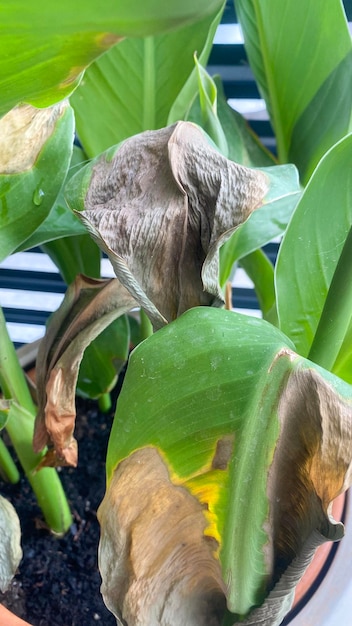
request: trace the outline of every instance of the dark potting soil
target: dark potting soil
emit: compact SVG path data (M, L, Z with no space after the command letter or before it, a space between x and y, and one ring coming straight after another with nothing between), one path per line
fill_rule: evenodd
M72 510L73 522L67 534L61 538L54 537L45 526L42 515L27 480L23 477L18 485L7 485L0 480L0 493L11 501L19 515L22 532L23 559L8 591L0 596L0 601L14 613L36 626L116 626L116 619L106 608L100 594L101 580L97 563L97 552L99 537L99 527L96 512L105 492L105 457L113 413L101 414L94 402L78 400L77 419L75 435L78 441L79 459L77 468L61 468L60 476Z

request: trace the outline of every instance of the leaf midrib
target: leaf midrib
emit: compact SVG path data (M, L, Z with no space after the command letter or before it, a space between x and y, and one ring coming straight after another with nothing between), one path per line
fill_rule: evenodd
M143 78L143 130L148 130L155 129L155 122L156 100L155 96L156 92L156 78L155 55L155 37L146 37L144 40L144 50L143 63L144 67Z

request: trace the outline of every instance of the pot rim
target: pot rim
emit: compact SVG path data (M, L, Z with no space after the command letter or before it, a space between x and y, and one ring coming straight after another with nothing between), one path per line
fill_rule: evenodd
M349 624L351 619L352 600L352 581L351 572L352 550L352 498L350 492L346 492L346 496L343 520L345 527L345 535L341 542L333 544L332 548L322 572L323 578L310 596L310 594L299 603L293 613L292 618L288 615L283 624L290 626L300 626L308 624L319 624L319 626L336 626L336 624Z

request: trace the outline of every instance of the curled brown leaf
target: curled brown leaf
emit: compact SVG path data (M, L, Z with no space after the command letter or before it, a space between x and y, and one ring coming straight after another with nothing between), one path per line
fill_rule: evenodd
M120 463L113 476L98 512L102 530L99 551L99 561L103 582L101 590L106 604L115 615L129 626L145 625L152 626L219 626L225 609L225 588L222 581L219 561L212 553L217 549L204 534L207 523L201 504L185 489L171 482L166 465L156 448L148 447L137 451Z
M317 529L322 535L331 540L341 538L343 532L340 525L336 526L330 518L331 502L351 485L352 452L352 406L338 394L334 388L314 369L297 367L290 375L280 401L279 414L282 430L276 449L269 479L269 488L275 496L273 499L271 527L275 540L275 568L276 572L288 565L299 552L313 529Z
M116 279L100 280L79 275L68 289L61 305L51 318L46 334L40 345L37 360L37 385L38 407L33 443L34 449L38 452L48 445L49 449L40 466L53 465L77 465L77 445L73 435L76 414L75 403L76 384L80 365L86 346L115 319L135 306L135 301L126 289Z
M163 318L171 321L188 309L200 305L223 305L223 299L218 280L218 249L235 228L245 221L254 209L260 206L268 189L268 179L263 172L243 167L225 158L210 145L200 128L190 122L180 122L172 126L155 131L144 132L125 141L111 160L101 157L94 166L84 202L85 210L77 213L110 259L118 278L148 313L148 303L152 302L161 314L161 324L152 320L156 328L163 324Z

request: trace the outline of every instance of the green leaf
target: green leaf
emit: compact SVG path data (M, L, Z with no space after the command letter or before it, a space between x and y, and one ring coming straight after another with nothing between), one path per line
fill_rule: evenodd
M201 114L201 125L214 142L220 151L225 157L229 158L229 151L227 139L218 116L217 109L217 88L215 83L205 69L199 62L195 54L195 62L198 76L199 94L199 98Z
M32 248L60 238L86 234L86 230L81 223L67 205L64 196L64 190L65 186L70 179L87 161L86 156L83 150L74 145L69 169L63 186L57 198L48 215L35 231L23 242L16 248L16 252L27 250Z
M65 103L42 111L27 107L20 107L6 115L0 122L0 141L2 150L0 157L0 259L4 259L30 237L48 215L57 197L66 175L69 165L72 151L74 124L72 109Z
M77 392L86 397L93 398L97 398L111 390L116 383L118 376L126 362L128 357L130 336L128 320L126 314L114 321L86 348L80 367L77 385Z
M220 76L213 76L213 83L216 88L217 94L217 115L227 141L227 158L248 167L267 167L276 164L274 156L264 147L243 116L232 108L227 102ZM202 125L202 118L199 98L196 98L193 103L187 115L187 120Z
M188 111L189 111L197 91L198 80L196 67L194 67L187 80L173 103L168 116L167 126L180 120L188 119ZM224 10L224 5L215 16L209 27L207 36L204 42L203 49L195 48L193 49L192 54L196 53L200 63L204 66L206 66L212 47L215 34Z
M41 0L34 2L5 0L2 4L0 30L0 116L21 101L29 102L38 106L47 106L69 95L77 85L84 69L96 58L122 38L127 36L142 37L156 34L195 21L212 14L222 6L224 0L211 0L205 3L201 0L171 0L164 4L157 0L141 0L134 4L126 0L107 0L103 3L92 0L77 0L74 4L68 0L55 4Z
M67 285L73 282L78 274L83 273L95 278L100 278L100 271L101 253L98 247L87 234L68 237L63 237L46 243L41 246L42 250L47 253L58 268L63 278Z
M188 574L188 564L194 560L194 585L203 572L193 554L193 537L179 560L175 545L180 537L172 532L175 525L180 534L187 518L188 501L184 501L184 518L172 510L163 522L163 512L181 487L201 505L199 516L206 520L203 532L211 552L219 557L224 585L219 593L225 593L229 609L238 617L261 605L274 579L280 586L244 624L278 625L304 566L300 561L299 572L287 569L295 556L306 561L316 546L317 532L330 538L341 538L342 528L330 522L327 511L330 501L338 494L351 466L351 387L292 352L292 344L280 331L264 321L219 309L202 307L192 309L142 343L133 351L117 406L107 454L107 493L98 514L102 528L100 565L103 578L103 593L116 615L125 618L123 596L129 584L125 558L133 565L133 572L144 571L143 581L147 580L148 567L153 567L153 580L158 590L157 602L167 612L169 593L177 595L176 582ZM154 546L152 566L145 552L141 557L137 548L139 536L151 541L158 527L158 546ZM208 566L209 588L218 590L219 579L214 562ZM121 572L125 572L125 588L120 595L113 592ZM132 600L128 600L129 616L139 610ZM131 536L135 539L134 550L121 550L121 545L130 545ZM169 578L166 564L172 553L173 568ZM111 569L109 555L120 547ZM144 602L143 615L148 624L148 602ZM132 579L138 597L139 574ZM166 483L175 495L165 496ZM174 616L172 624L182 624L182 618ZM188 590L190 604L197 601ZM149 509L149 502L154 502L155 490L157 503ZM191 517L196 525L197 515L195 510ZM322 432L330 439L325 446ZM166 474L161 478L160 462ZM207 623L194 619L190 624ZM331 446L339 457L331 456ZM334 475L338 465L341 477ZM201 602L209 600L205 593Z
M0 475L2 479L10 483L15 484L19 482L21 476L17 467L11 455L2 438L0 436ZM9 416L9 410L7 410L6 413L0 411L0 429L6 424Z
M276 136L280 162L295 162L299 167L303 180L307 181L312 170L327 149L349 132L351 121L352 92L351 85L352 42L341 0L333 0L322 10L320 0L312 0L309 4L304 0L289 3L278 0L235 0L236 10L244 33L246 49L251 67L267 105ZM328 127L322 122L329 119Z
M216 13L204 18L201 13L196 24L188 25L163 35L141 39L127 39L111 49L88 68L80 85L70 100L75 111L77 131L86 152L90 157L95 156L112 145L145 130L157 129L166 125L171 107L190 76L194 67L193 56L195 50L202 52L206 62L212 45L208 38L209 29L216 30L212 22L218 23L221 15L217 6ZM190 97L194 97L198 85L193 79Z
M0 398L0 430L2 430L5 426L8 420L11 403L11 401L9 400L4 399Z
M264 252L260 248L248 255L241 258L240 264L254 284L254 288L257 296L260 308L264 318L273 323L277 322L275 307L276 299L274 283L274 267Z
M293 129L291 144L287 159L296 163L300 171L304 173L304 180L308 181L320 159L337 141L351 131L352 107L352 50L347 54L326 79L302 114L297 120Z
M351 348L352 344L352 318L349 327L346 333L345 338L335 362L333 370L334 374L338 376L347 382L352 384L352 352Z
M265 167L261 171L270 173L273 178L272 202L269 197L267 203L262 206L259 211L254 211L246 222L239 227L221 249L220 254L220 284L224 286L230 275L235 262L266 244L278 236L283 234L294 211L301 194L296 169L291 165Z
M235 433L237 457L239 463L239 446L244 445L249 436L247 422L259 400L268 368L274 356L287 343L282 334L263 322L217 309L202 308L191 310L138 346L133 353L119 399L110 439L107 457L107 474L109 482L118 463L135 450L148 446L155 446L166 460L174 483L187 484L191 479L208 473L208 481L213 480L214 484L209 486L211 502L208 506L217 520L207 533L221 540L221 558L226 560L224 572L233 593L237 585L241 588L238 612L243 613L259 599L257 594L266 575L263 552L266 537L264 531L257 532L266 518L268 505L265 474L278 432L275 421L269 426L263 416L261 423L266 431L265 442L263 433L258 423L255 431L251 430L251 450L256 447L255 441L260 441L261 456L246 455L247 468L237 467L238 474L231 470L232 476L226 490L216 483L216 476L211 475L212 462L218 441ZM263 468L261 481L256 483L256 497L249 501L246 495L253 478L254 466ZM236 551L237 564L227 562L233 553L230 545L235 523L242 540ZM230 522L230 507L243 500L243 512ZM271 390L274 396L276 387L274 382ZM238 479L247 475L247 482ZM143 413L143 428L139 427ZM191 490L197 492L196 482Z
M341 265L343 251L348 252L346 246L351 237L352 213L352 174L350 164L352 156L352 135L349 135L330 150L320 162L306 188L293 216L280 248L276 269L276 281L277 303L280 327L294 342L298 352L323 364L328 369L332 369L339 352L346 341L352 311L350 270L352 262L346 259ZM314 350L322 350L314 355L311 351L314 341ZM345 349L350 350L346 344Z

